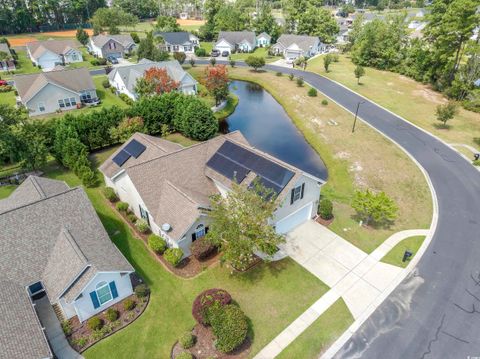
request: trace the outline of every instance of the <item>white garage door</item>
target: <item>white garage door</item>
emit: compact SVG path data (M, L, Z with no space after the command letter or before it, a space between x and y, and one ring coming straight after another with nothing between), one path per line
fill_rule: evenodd
M289 232L297 226L303 223L309 219L312 211L312 205L311 201L310 203L293 213L287 217L277 222L276 227L276 232L282 234Z

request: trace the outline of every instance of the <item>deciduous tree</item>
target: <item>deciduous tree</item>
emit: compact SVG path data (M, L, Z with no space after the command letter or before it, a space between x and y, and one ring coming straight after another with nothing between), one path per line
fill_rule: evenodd
M436 108L436 112L437 120L443 123L443 126L446 127L447 121L448 121L454 118L454 117L457 112L457 107L455 103L451 102L448 103L444 105L438 105Z
M365 75L365 70L361 65L357 65L354 70L354 74L357 79L357 84L360 84L360 78Z
M176 32L181 31L179 24L177 22L175 17L171 16L164 16L162 15L157 17L155 25L155 29L162 32Z
M222 100L226 99L229 93L229 84L228 71L226 65L220 65L216 66L208 66L205 70L205 75L204 82L205 86L210 93L214 96L216 105L218 106Z
M325 43L334 43L335 37L339 30L339 26L329 10L323 8L319 8L311 5L307 7L306 12L300 15L298 20L297 29L297 34L304 34L312 36L317 36Z
M165 68L152 67L145 71L144 76L138 79L136 84L135 91L141 96L167 93L175 90L179 88L180 84L179 82L173 80L168 74Z
M111 34L118 34L120 30L119 31L119 26L133 26L139 22L138 18L136 16L126 12L120 8L114 7L109 8L101 8L96 11L93 16L91 22L96 32L101 32L107 30Z
M265 66L265 60L263 57L253 56L249 56L245 61L246 64L254 69L254 71L258 71L258 69L264 66Z
M89 36L87 32L82 28L78 28L76 34L76 38L81 44L85 46L88 42L89 40Z
M393 200L387 196L384 192L376 193L369 190L364 191L356 191L352 203L352 208L356 211L359 218L367 225L371 223L378 225L386 225L395 220L397 215L398 208Z

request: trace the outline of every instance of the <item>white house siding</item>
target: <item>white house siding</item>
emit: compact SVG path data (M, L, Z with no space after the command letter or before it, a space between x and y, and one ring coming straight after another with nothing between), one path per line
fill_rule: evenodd
M42 70L45 71L49 71L53 69L56 65L61 64L62 64L62 58L61 56L48 51L43 54L43 55L33 61L38 65L41 66Z
M58 102L59 99L71 98L75 98L76 103L80 103L80 98L78 94L72 91L70 91L52 84L48 84L42 89L32 98L25 104L29 111L30 116L42 115L54 112L60 108ZM39 104L44 104L45 110L44 112L39 111ZM73 109L77 107L76 106L67 107L62 109L63 110Z
M234 48L232 44L231 46L227 41L223 40L221 40L215 45L215 49L219 50L220 52L227 51L230 53L232 52Z
M75 308L73 303L67 303L65 299L64 298L60 298L60 299L58 302L58 303L61 308L64 315L66 319L69 319L77 315L76 312Z
M90 51L91 52L98 57L102 58L102 53L101 48L97 47L90 38L89 46L88 47Z
M94 315L105 310L112 305L131 295L133 291L129 273L109 272L101 272L96 275L82 291L79 298L72 303L78 316L79 321L82 322ZM118 297L107 302L100 306L99 308L95 309L90 296L90 292L95 291L96 285L103 281L109 283L114 281L118 293Z
M83 57L81 52L76 50L71 51L65 55L64 59L65 63L72 63L81 62L83 61Z
M260 37L256 40L258 48L259 47L266 47L270 45L270 40L264 37Z
M254 49L250 43L246 41L242 41L242 42L238 44L238 49L242 51L249 52L253 51Z
M184 257L187 257L191 255L191 250L190 248L192 244L192 234L196 231L198 226L203 225L205 228L209 226L210 221L207 215L201 215L192 225L185 234L176 244L179 248L181 248L184 254Z

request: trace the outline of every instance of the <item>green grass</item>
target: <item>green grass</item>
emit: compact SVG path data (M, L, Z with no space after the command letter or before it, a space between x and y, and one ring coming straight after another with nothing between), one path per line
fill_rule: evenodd
M409 250L413 252L413 256L409 259L411 260L415 255L422 244L426 236L416 236L410 237L405 239L400 242L385 255L381 260L382 262L390 264L404 268L408 265L409 261L408 260L404 262L402 261L405 250Z
M206 50L207 56L209 56L213 48L213 42L200 42L200 47L205 49Z
M186 137L179 133L173 133L165 137L165 139L179 144L183 146L184 147L188 147L195 144L200 142Z
M0 93L0 104L4 104L8 105L15 106L16 102L16 98L15 93L12 89L12 91Z
M192 32L193 31L198 31L201 26L202 25L181 25L180 28L184 31Z
M214 114L216 118L220 120L224 119L229 116L234 112L237 105L238 105L239 99L235 94L231 93L228 97L226 106L221 110L216 112Z
M17 186L12 185L9 185L5 186L0 186L0 199L6 198L7 197L15 190Z
M347 55L340 55L338 63L332 63L327 74L323 67L323 57L320 56L310 61L307 70L321 74L338 82L370 99L448 142L449 143L463 143L468 144L480 150L480 146L473 141L474 137L480 137L480 127L479 114L464 109L459 106L459 112L449 123L449 129L439 128L435 113L437 105L447 102L447 98L440 93L433 90L428 86L415 81L410 78L388 71L382 71L372 68L365 68L365 76L360 79L360 86L353 74L355 66Z
M16 70L12 73L16 75L21 74L40 73L42 70L35 66L33 64L28 56L27 52L23 50L17 50L16 52L18 56L17 61ZM10 75L6 75L5 78L11 78L14 76Z
M315 359L337 339L354 321L352 315L341 297L326 311L316 320L298 337L279 354L276 358L281 359L288 359L292 358L305 359Z
M150 253L143 242L133 235L129 227L109 205L101 193L101 187L85 189L98 215L114 243L149 285L151 289L151 300L144 314L136 321L126 328L98 343L84 353L85 358L113 357L118 358L165 358L169 357L171 347L177 338L195 324L190 310L195 296L204 289L215 287L223 288L230 292L249 318L253 331L252 356L260 350L327 291L328 287L292 260L288 259L268 264L264 263L243 274L233 273L226 267L219 265L207 269L194 279L182 279L168 272ZM43 170L47 177L65 181L72 187L80 184L79 179L71 172L52 161ZM107 158L117 147L112 147L90 156L92 161L96 167ZM11 192L11 188L0 188L0 196L5 197Z
M236 53L231 55L230 58L236 61L243 61L250 56L252 56L263 57L267 63L276 61L277 60L281 58L280 56L273 56L268 54L268 52L267 48L263 47L264 48L256 48L253 53Z
M71 63L66 66L66 68L77 68L86 67L90 69L102 68L105 66L96 66L92 65L91 61L94 60L94 56L88 53L88 51L86 47L81 47L80 49L82 53L82 56L84 61L81 62Z

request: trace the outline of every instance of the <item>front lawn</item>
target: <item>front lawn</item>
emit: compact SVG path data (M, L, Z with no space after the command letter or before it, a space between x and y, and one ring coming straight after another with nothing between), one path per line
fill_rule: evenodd
M408 265L409 261L415 256L418 250L422 244L426 236L415 236L404 239L400 242L385 255L381 260L382 262L390 264L404 268ZM413 252L413 256L408 260L404 262L402 260L404 254L406 250Z
M473 138L480 137L480 114L465 110L459 106L459 113L449 123L450 129L442 129L438 127L439 122L436 118L435 112L437 105L446 103L447 99L440 93L433 90L428 86L393 72L377 70L373 68L365 68L365 76L360 79L360 86L353 74L355 66L347 55L340 55L338 63L332 63L327 74L323 67L323 56L319 56L308 63L307 71L315 72L339 82L349 88L372 100L450 143L463 143L468 144L480 150L479 146L474 143Z
M202 42L201 40L200 45L200 47L205 49L206 51L207 56L210 56L210 54L213 48L213 42Z
M24 50L16 50L17 56L18 56L17 61L16 69L13 74L23 74L38 73L42 71L42 70L35 66L33 64L28 56L27 52ZM11 78L14 76L10 75L5 75L4 78Z
M194 320L191 314L191 307L195 296L205 289L217 287L225 289L230 292L249 318L254 333L251 356L260 350L327 291L328 287L292 260L288 259L269 264L262 264L244 274L232 274L228 268L218 265L206 270L194 279L182 279L168 272L149 252L142 241L135 237L128 226L109 205L101 193L101 188L90 188L86 191L108 233L113 241L151 288L151 301L144 314L136 321L126 328L94 345L83 354L87 358L111 357L120 358L165 358L169 357L171 347L179 336L193 327ZM78 186L81 181L71 172L64 169L53 161L43 170L48 177L65 181L71 186ZM92 162L97 166L107 158L117 147L111 147L92 156ZM0 192L1 197L8 194Z
M304 359L317 359L339 336L343 334L354 321L354 319L351 314L344 301L340 298L317 319L299 336L279 354L276 358L281 359L299 358Z
M298 87L295 81L290 81L286 75L278 76L271 72L256 73L248 69L238 67L232 68L228 67L230 79L251 81L259 84L269 91L282 106L297 127L323 160L329 172L327 184L322 188L322 195L334 201L334 213L335 219L329 228L364 251L370 253L392 234L401 230L416 228L428 228L432 217L432 203L429 189L422 173L409 157L394 144L364 123L358 121L355 133L350 133L354 117L328 99L326 105L321 104L326 98L319 92L317 97L307 96L308 86ZM378 191L384 191L395 200L399 208L398 218L390 228L382 228L360 227L354 216L355 214L350 204L355 188L369 188ZM204 70L204 66L196 66L188 71L195 76L201 76Z
M230 58L236 61L243 61L246 59L250 56L263 57L267 63L276 61L282 58L279 56L273 56L268 54L268 49L264 47L262 48L260 48L260 47L255 49L253 53L237 53L230 55Z
M0 104L4 104L12 106L15 106L16 104L16 98L14 90L7 92L1 92L0 95Z

